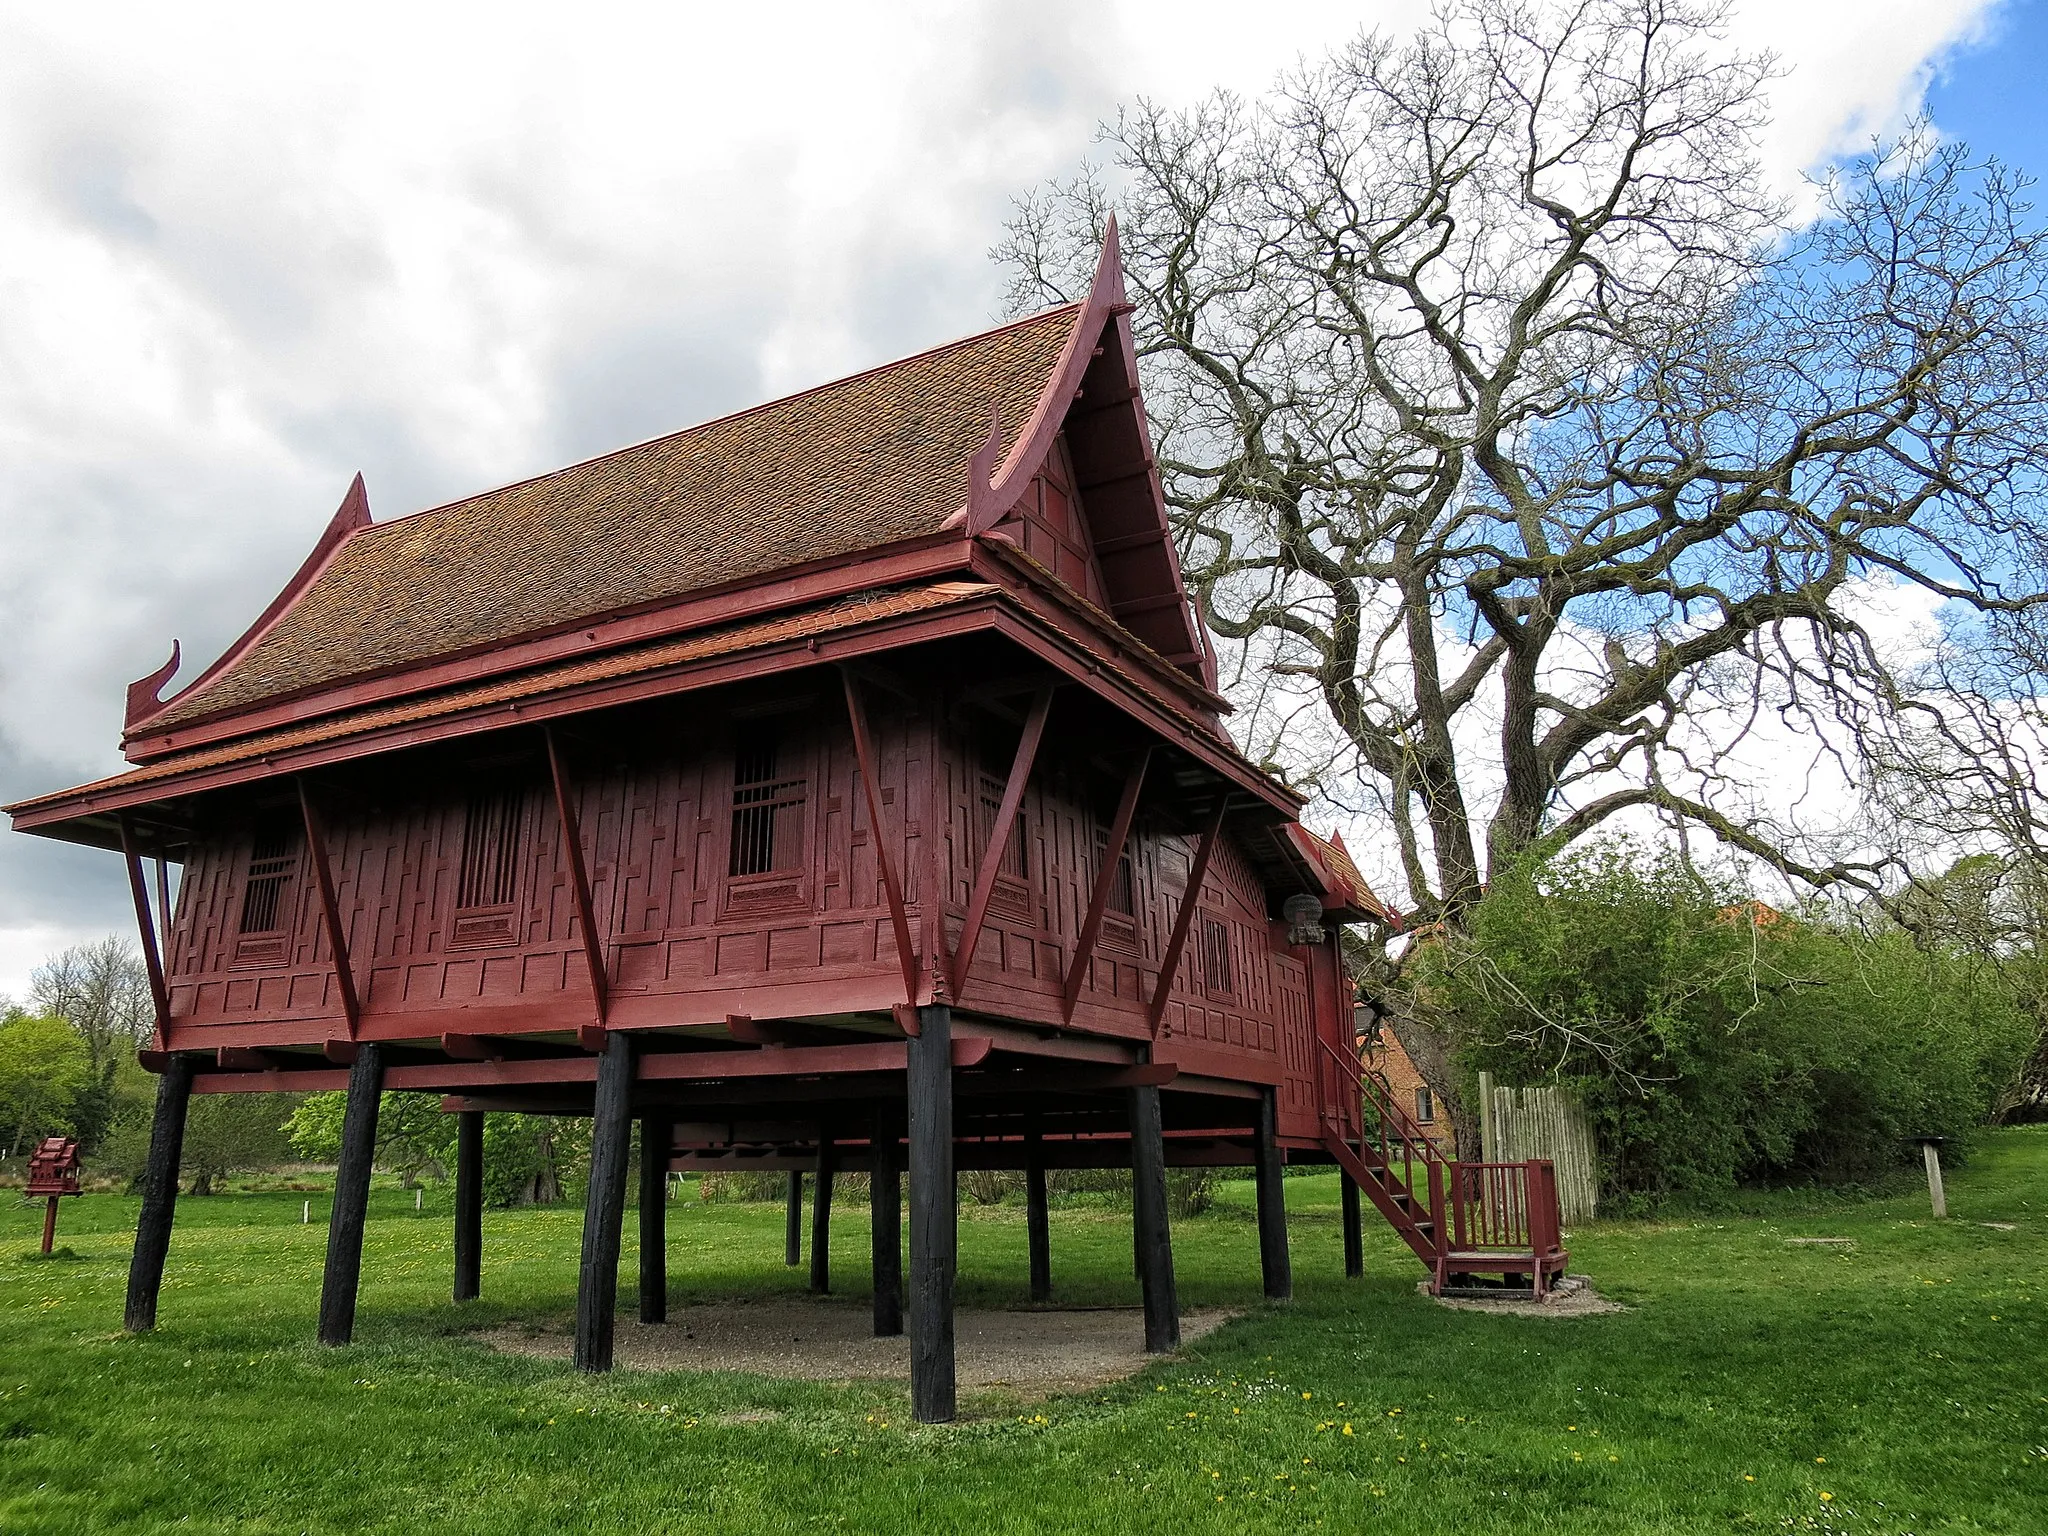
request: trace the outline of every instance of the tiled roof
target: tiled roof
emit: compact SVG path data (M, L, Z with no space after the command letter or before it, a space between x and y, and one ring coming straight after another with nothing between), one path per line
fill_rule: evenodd
M482 708L508 704L565 689L623 678L953 605L996 592L992 584L945 581L927 586L861 594L814 608L530 670L519 675L326 717L314 722L166 756L128 773L2 807L9 814L88 796L116 792L197 771Z
M1287 826L1286 832L1321 868L1329 878L1332 892L1344 901L1345 906L1365 914L1366 918L1399 927L1399 917L1375 896L1340 839L1325 839L1298 823Z
M1070 305L773 403L456 503L364 529L349 538L299 599L223 673L145 723L152 732L355 677L430 660L783 568L932 533L966 498L965 465L986 438L992 410L1001 416L1005 454L1032 413L1077 317Z

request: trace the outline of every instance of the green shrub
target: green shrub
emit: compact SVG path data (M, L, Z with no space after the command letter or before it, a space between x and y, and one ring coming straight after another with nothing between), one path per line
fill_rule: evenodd
M1510 1084L1562 1080L1579 1090L1593 1119L1610 1208L1749 1183L1869 1180L1911 1156L1912 1135L1964 1136L1988 1116L2033 1047L2034 1025L1998 969L1980 958L1917 947L1899 931L1866 934L1822 919L1794 919L1701 881L1672 857L1616 841L1496 878L1465 935L1433 944L1418 959L1419 996L1445 1016L1467 1070L1490 1069Z

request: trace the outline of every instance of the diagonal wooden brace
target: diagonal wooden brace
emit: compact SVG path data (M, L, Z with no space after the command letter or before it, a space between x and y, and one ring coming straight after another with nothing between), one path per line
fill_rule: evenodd
M1089 969L1107 905L1113 891L1120 859L1127 841L1153 748L1148 745L1139 755L1126 778L1104 851L1078 941L1065 981L1062 1002L1062 1021L1070 1022Z
M1046 684L1036 691L1015 753L987 848L983 853L951 971L953 997L960 997L985 920L1003 855L1008 843L1043 735L1052 697L1052 687Z
M1220 832L1228 804L1228 794L1219 794L1214 814L1202 833L1194 857L1185 891L1166 950L1162 957L1158 980L1148 1011L1148 1026L1152 1036L1157 1037L1164 1011L1199 901L1201 887Z
M139 854L128 817L124 814L118 817L121 848L127 867L132 898L134 903L155 1014L154 1047L158 1052L164 1050L169 1020L169 1000L164 968L158 946Z
M890 838L886 836L880 787L868 723L858 686L852 672L842 667L841 674L877 861L889 909L908 1003L916 1003L918 991L917 959L901 885L890 855Z
M331 951L336 982L350 1040L356 1039L359 1032L361 1009L334 886L323 826L304 778L299 777L297 784L306 840L311 854L324 927Z
M544 736L562 835L576 901L583 949L593 997L597 1029L605 1029L608 1016L608 987L602 942L596 926L590 882L582 848L572 791L552 728L544 727Z

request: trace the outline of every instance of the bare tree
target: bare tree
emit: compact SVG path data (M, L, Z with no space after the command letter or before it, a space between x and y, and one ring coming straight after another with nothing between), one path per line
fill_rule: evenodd
M2025 616L2044 601L2037 495L2048 456L2048 310L2023 178L1918 133L1827 178L1800 222L1766 193L1757 151L1772 61L1728 49L1711 0L1452 0L1410 41L1367 36L1253 104L1221 92L1185 111L1142 101L1103 131L1104 161L1021 202L1001 247L1019 310L1076 293L1114 197L1164 478L1191 584L1234 659L1248 748L1335 804L1382 817L1409 923L1458 926L1501 861L1564 847L1629 812L1711 839L1815 887L1891 892L1901 876L1890 850L1761 804L1740 752L1763 729L1807 747L1807 769L1867 788L1864 752L1911 695L1867 624L1864 600L1886 582L1926 589L1953 615ZM1437 1042L1399 1015L1393 1023L1455 1115L1463 1112Z
M134 943L111 935L100 940L67 948L43 963L32 974L30 1000L36 1011L68 1020L86 1040L96 1077L111 1059L147 1040L155 1022L154 1007L147 973Z

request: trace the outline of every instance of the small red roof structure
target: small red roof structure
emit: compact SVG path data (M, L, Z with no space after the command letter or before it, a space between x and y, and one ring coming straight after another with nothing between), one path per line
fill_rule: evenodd
M40 1142L31 1155L26 1194L31 1198L79 1194L80 1153L77 1142L71 1138L53 1135Z

